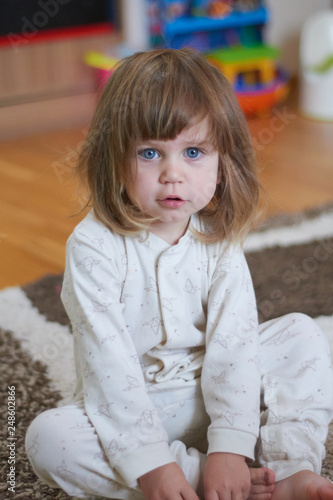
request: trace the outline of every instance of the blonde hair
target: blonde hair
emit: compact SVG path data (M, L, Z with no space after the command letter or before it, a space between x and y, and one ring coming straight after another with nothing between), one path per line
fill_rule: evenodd
M204 223L205 233L196 235L205 242L226 241L230 242L241 241L253 224L257 211L259 184L257 179L255 158L246 122L231 88L225 77L200 54L192 49L158 49L142 53L137 53L121 61L114 72L109 78L100 98L91 126L78 161L78 174L85 184L88 192L87 206L93 207L95 216L113 231L128 236L149 228L150 218L131 202L128 191L132 181L131 159L135 145L148 139L173 140L184 129L192 126L207 118L210 128L212 145L219 154L219 181L213 199L199 214Z

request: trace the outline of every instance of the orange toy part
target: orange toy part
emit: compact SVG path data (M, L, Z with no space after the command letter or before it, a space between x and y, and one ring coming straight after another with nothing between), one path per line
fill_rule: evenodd
M210 16L216 18L220 18L224 17L230 13L231 12L231 8L227 2L222 0L216 0L218 1L214 1L210 2L209 9L208 11Z
M289 86L288 82L280 82L282 83L277 85L273 88L268 88L264 91L256 93L245 92L245 93L240 92L236 92L236 96L240 106L243 112L247 115L264 115L270 112L272 108L279 103L284 101L288 94L289 90Z

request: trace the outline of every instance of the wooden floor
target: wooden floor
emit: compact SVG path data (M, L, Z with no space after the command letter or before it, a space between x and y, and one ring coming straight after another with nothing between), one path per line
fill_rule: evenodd
M77 151L85 135L85 129L36 136L0 144L0 288L29 282L48 273L60 273L64 270L65 243L69 235L82 216L73 216L80 206L77 188L71 178L71 172ZM294 98L275 110L272 116L248 120L258 158L260 179L267 193L267 215L279 212L295 211L333 200L333 124L308 120L298 115Z

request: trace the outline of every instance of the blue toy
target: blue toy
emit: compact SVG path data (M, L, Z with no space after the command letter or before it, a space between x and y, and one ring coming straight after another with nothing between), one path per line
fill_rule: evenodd
M152 42L152 47L163 46L177 49L187 45L202 51L208 51L222 47L226 47L238 44L246 46L254 46L262 43L262 28L268 19L268 13L264 6L257 0L250 0L255 2L255 8L245 12L239 10L239 0L149 0L150 12L154 11L154 23L150 15ZM218 5L224 7L224 12L216 10Z
M190 8L191 0L160 0L159 5L160 3L160 8L164 15L166 20L174 20L184 16L190 15Z

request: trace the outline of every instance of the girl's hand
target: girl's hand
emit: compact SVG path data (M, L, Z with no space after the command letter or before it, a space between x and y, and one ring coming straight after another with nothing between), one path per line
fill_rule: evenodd
M175 463L171 463L157 468L145 474L139 478L139 484L146 500L199 500L197 495L187 481L180 467Z
M245 500L249 497L251 482L249 469L245 461L245 457L239 455L228 453L211 453L208 457L204 473L205 500Z

